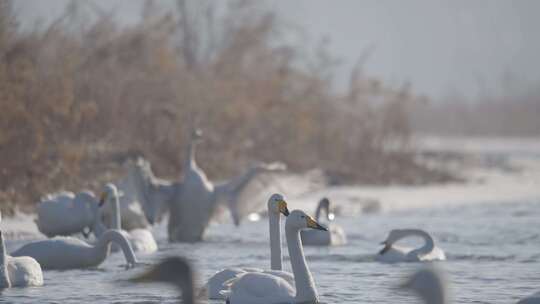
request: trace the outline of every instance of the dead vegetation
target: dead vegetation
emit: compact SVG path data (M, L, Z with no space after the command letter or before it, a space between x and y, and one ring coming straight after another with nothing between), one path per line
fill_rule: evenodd
M42 194L61 189L95 188L104 181L115 178L122 172L121 164L126 159L140 154L147 157L159 175L177 178L181 172L181 163L190 127L195 123L204 129L206 137L200 148L199 160L212 178L219 179L228 177L254 160L286 162L293 171L318 167L324 169L336 182L385 183L419 183L449 179L446 174L429 170L415 163L408 146L409 128L407 105L415 98L407 88L393 88L362 74L360 67L353 70L347 94L336 94L331 88L333 59L322 45L311 48L301 47L283 37L288 29L274 13L251 1L230 1L220 7L204 2L178 0L176 12L159 13L153 1L147 1L139 24L119 25L112 14L94 10L73 0L62 17L44 28L21 31L9 1L0 1L0 195L1 209L7 211L10 203L31 206Z

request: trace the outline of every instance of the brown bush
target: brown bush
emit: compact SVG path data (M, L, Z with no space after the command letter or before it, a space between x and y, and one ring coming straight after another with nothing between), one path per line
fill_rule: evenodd
M194 123L205 130L206 138L200 150L199 161L212 178L221 179L237 173L253 160L283 160L295 170L319 167L332 174L338 181L383 182L416 182L429 177L422 168L414 164L411 153L404 153L409 131L406 109L409 100L415 99L406 88L395 89L362 75L358 68L352 73L349 93L338 95L331 88L333 59L322 45L306 53L282 37L287 29L275 14L251 2L243 1L230 2L218 18L214 6L204 2L178 0L177 14L156 15L152 1L147 1L141 21L136 25L121 26L116 23L112 14L102 14L95 20L84 18L88 11L73 1L62 17L43 30L19 31L9 0L0 2L0 143L2 209L6 210L7 202L27 203L36 201L41 194L61 189L96 188L101 182L118 177L123 159L139 154L146 156L160 175L177 178L180 173L188 131Z

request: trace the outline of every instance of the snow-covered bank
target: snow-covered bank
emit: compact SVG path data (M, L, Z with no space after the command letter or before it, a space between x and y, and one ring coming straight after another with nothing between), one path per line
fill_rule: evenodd
M457 137L445 138L426 137L418 139L420 150L426 152L451 152L474 158L473 162L464 162L460 165L449 166L469 182L463 183L455 183L413 186L356 186L332 187L303 196L299 200L299 205L303 208L312 209L316 201L323 196L328 196L338 205L344 215L354 215L361 211L366 202L378 202L378 209L382 211L390 211L417 208L424 208L481 203L505 203L535 201L540 201L540 139L532 138L473 138ZM494 155L501 159L493 162Z
M475 162L471 165L467 162L452 167L469 182L410 186L397 185L389 186L338 186L325 188L318 190L310 190L311 178L294 176L284 177L281 182L296 190L287 194L291 209L303 209L312 213L321 197L328 196L342 215L354 216L364 212L385 212L415 208L424 208L489 203L540 202L540 141L531 140L525 141L507 140L503 139L477 142L468 139L461 141L454 138L447 141L439 139L429 141L424 147L424 151L448 151L460 153L466 156L472 156L476 159L488 159L495 153L504 158L504 162ZM33 215L18 214L17 216L3 219L0 227L6 234L7 238L16 239L42 238L35 224ZM255 199L263 201L262 193ZM278 187L268 191L281 191ZM306 190L308 194L299 194Z

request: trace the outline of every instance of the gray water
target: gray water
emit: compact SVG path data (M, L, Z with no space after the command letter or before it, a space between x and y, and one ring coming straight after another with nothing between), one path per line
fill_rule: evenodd
M366 215L350 218L338 218L335 223L343 226L348 234L349 242L346 246L327 248L306 247L306 255L323 303L418 303L418 299L411 294L393 289L404 277L420 267L421 263L381 264L373 261L373 254L380 250L380 244L390 229L412 227L425 229L434 236L439 247L445 250L449 260L436 264L447 272L455 303L514 303L520 298L539 290L540 286L540 202L531 202L479 205ZM66 271L44 271L45 286L37 288L13 288L1 292L0 303L177 303L179 298L175 290L170 286L158 284L130 284L126 279L141 271L144 267L128 270L123 269L125 262L121 253L115 253L97 269ZM155 230L161 250L157 254L138 257L141 262L151 264L165 256L178 255L186 256L192 261L199 273L198 282L202 281L221 268L231 266L244 266L269 267L268 232L267 222L263 219L259 222L247 222L237 229L230 224L215 225L210 228L206 242L195 244L167 244L163 226ZM8 248L12 250L21 245L20 241L8 242ZM285 259L286 270L291 267ZM221 303L224 301L213 301L209 303Z

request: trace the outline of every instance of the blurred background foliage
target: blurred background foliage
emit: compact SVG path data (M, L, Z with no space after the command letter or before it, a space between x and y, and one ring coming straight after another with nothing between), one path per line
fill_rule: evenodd
M328 51L325 42L308 47L286 35L293 30L276 15L253 1L230 1L219 5L203 1L177 1L177 11L158 14L153 1L147 1L141 13L141 21L133 25L121 25L116 22L114 14L91 7L91 3L71 2L63 16L48 25L24 31L20 29L11 1L1 0L0 7L0 200L4 212L13 204L31 206L45 193L65 189L76 191L85 188L95 188L105 181L117 179L123 172L122 164L128 159L140 155L148 158L159 176L177 179L181 176L184 153L191 127L197 125L205 131L205 139L199 148L198 161L212 179L225 179L243 170L251 161L285 161L294 172L321 167L335 183L419 183L448 180L451 176L417 164L411 144L411 111L424 101L413 94L407 86L392 87L362 73L361 63L352 71L348 90L339 93L332 89L331 81L336 60ZM88 19L89 12L97 17Z

